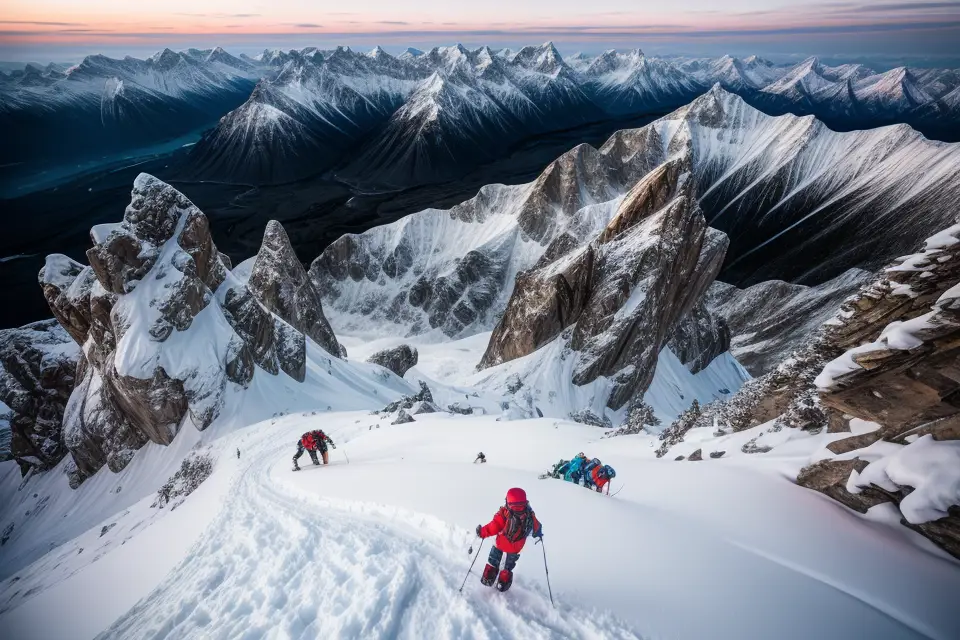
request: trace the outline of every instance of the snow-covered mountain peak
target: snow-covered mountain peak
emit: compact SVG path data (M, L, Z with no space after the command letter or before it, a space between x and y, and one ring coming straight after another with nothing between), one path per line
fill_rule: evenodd
M811 57L798 65L774 83L764 88L763 91L775 94L781 94L794 99L805 98L828 87L833 83L821 74L821 66L817 57Z
M187 61L187 58L181 54L174 51L166 47L163 51L157 53L146 60L157 67L156 68L163 71L168 71Z
M394 57L389 55L381 46L377 45L369 52L367 54L369 57L375 60L380 60L386 58L392 58Z
M527 46L520 49L513 57L512 63L527 69L550 75L556 75L566 66L561 55L552 42L549 41L539 46Z
M743 59L744 63L749 66L756 66L773 67L776 65L774 63L768 60L763 58L756 55L752 55Z
M417 58L423 55L424 53L423 51L412 47L407 47L398 57L399 59L404 60L409 60Z
M863 80L855 86L856 97L869 107L882 110L891 113L901 113L933 101L932 98L919 87L912 73L906 67L897 67L877 76L870 77Z

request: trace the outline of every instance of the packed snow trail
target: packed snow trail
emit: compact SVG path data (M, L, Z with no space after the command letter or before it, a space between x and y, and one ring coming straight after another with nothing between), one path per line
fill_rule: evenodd
M287 490L272 479L270 471L278 458L288 459L291 449L289 440L270 437L243 454L249 461L219 516L191 552L152 594L120 618L99 638L319 638L639 638L640 634L609 614L563 604L559 612L551 607L547 594L516 583L508 596L479 586L456 593L468 564L463 543L464 531L437 523L426 536L386 524L361 505L351 505L352 513L317 498ZM314 470L308 463L303 472L331 473L343 454L331 451L332 467ZM527 558L525 572L538 571L539 557ZM531 542L527 556L541 553Z
M876 509L863 517L789 481L812 452L837 435L799 436L760 458L738 452L751 430L720 439L731 457L694 464L654 460L655 439L645 435L599 440L602 429L551 419L498 421L496 416L418 415L412 424L391 425L366 412L302 412L259 423L209 443L218 459L214 474L176 509L150 509L151 497L93 527L2 583L8 609L0 614L0 627L15 637L74 640L99 636L103 638L641 638L930 638L949 640L960 637L954 602L960 587L960 564ZM478 583L489 540L461 596L457 593L472 558L467 554L476 524L488 522L511 486L524 487L544 527L556 610L550 607L540 548L527 542L510 591L503 595ZM565 482L535 480L551 463L580 449L612 465L626 482L617 497L603 496ZM337 443L330 466L291 471L291 458L300 433L322 427ZM682 447L705 446L694 429ZM472 463L481 449L489 462ZM101 525L119 524L102 536Z

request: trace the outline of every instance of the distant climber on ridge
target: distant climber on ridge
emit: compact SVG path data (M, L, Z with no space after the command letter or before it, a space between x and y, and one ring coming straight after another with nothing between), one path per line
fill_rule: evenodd
M314 430L303 434L297 444L297 450L293 458L293 471L299 471L298 459L302 456L305 450L309 453L311 459L314 465L320 465L317 454L318 449L320 451L324 465L329 464L327 444L335 449L337 447L330 438L321 430Z
M479 452L477 456L474 461L474 463L480 462L481 463L486 463L486 457L483 452Z
M476 532L480 538L496 536L494 546L491 550L481 578L481 583L486 586L493 586L495 579L497 589L502 592L507 591L512 584L513 572L527 537L531 535L539 540L543 535L542 526L528 502L525 491L520 488L513 488L507 491L505 505L501 507L487 525L477 525ZM496 575L505 552L506 558L501 571Z

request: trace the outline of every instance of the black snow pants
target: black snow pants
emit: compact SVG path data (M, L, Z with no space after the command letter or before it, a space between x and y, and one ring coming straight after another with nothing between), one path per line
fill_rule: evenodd
M488 559L488 564L499 569L504 552L494 545L489 554ZM506 553L506 559L503 566L503 569L512 573L520 556L520 553Z
M304 451L308 452L314 465L319 465L320 463L318 456L318 450L308 450L303 446L302 442L298 442L296 454L293 457L294 464L296 465L299 458L303 455ZM322 453L326 451L325 446L319 450Z

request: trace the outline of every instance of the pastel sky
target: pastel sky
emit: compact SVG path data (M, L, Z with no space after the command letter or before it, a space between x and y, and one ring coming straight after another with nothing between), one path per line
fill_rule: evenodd
M797 0L661 0L492 0L470 1L436 0L165 0L4 0L0 5L0 59L62 59L93 52L143 54L160 48L221 45L237 53L270 47L329 46L339 44L358 46L382 45L389 50L410 46L425 47L456 42L510 46L553 40L562 51L583 50L591 52L613 47L640 47L648 51L664 53L731 53L871 55L960 58L960 1L893 0L877 2L804 2Z

